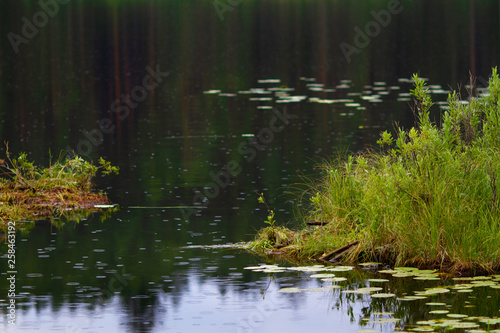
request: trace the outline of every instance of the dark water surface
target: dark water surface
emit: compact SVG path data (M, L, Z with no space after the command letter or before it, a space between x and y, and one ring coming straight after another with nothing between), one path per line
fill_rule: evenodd
M120 175L96 180L121 209L102 221L98 213L79 223L39 221L16 236L16 326L8 324L7 245L1 245L0 330L11 332L352 332L367 329L392 333L397 328L415 328L416 323L450 316L430 312L436 309L474 317L499 317L497 278L491 279L491 285L478 285L467 292L449 291L410 301L397 299L428 288L461 282L448 279L427 281L393 277L365 269L335 273L348 281L322 281L307 272L262 273L243 269L267 261L242 250L209 246L248 241L264 223L267 213L257 202L256 191L264 193L279 222L297 223L297 193L304 189L304 177L318 177L317 164L343 151L358 151L376 142L380 130L392 130L394 122L407 127L413 122L409 104L410 75L415 72L428 78L434 100L444 101L450 88L467 81L469 71L478 76L481 87L499 59L500 6L496 1L376 1L224 1L75 1L42 7L37 1L5 1L0 12L0 140L9 142L10 152L26 151L33 160L49 163L49 151L71 150L93 161L102 156L120 167ZM371 285L397 296L384 298L341 292ZM314 288L335 285L341 287L291 293L277 292L281 287ZM489 327L478 318L467 318L484 329ZM383 277L389 282L371 282L366 279ZM435 105L436 116L442 105Z

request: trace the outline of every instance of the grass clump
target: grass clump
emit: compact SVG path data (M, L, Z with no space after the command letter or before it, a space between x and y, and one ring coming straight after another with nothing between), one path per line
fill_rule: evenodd
M448 96L448 109L443 114L439 125L431 121L429 113L433 104L424 81L417 76L413 76L415 87L411 92L414 98L415 126L408 130L397 127L394 134L384 131L378 140L379 150L367 150L360 154L352 155L324 166L325 176L311 186L311 205L306 215L313 220L319 220L329 224L314 231L301 230L297 232L295 238L302 239L305 234L316 240L319 234L331 240L332 251L339 242L345 244L355 239L361 241L348 252L351 260L363 255L401 265L437 266L449 270L498 270L500 266L500 192L500 80L495 67L489 81L488 93L478 97L470 96L468 102L461 101L456 91ZM314 252L320 256L328 251L328 240L321 240L313 250L295 251L308 255ZM304 242L298 245L302 250Z
M99 167L76 156L72 158L60 159L46 168L39 167L29 160L26 153L20 153L17 158L11 157L7 146L7 160L0 160L0 169L2 173L0 179L0 226L4 227L8 221L14 221L31 220L56 214L60 215L71 211L94 208L96 204L108 204L110 200L102 193L96 193L92 192L93 185L92 180L99 170L105 174L118 173L118 169L100 157Z

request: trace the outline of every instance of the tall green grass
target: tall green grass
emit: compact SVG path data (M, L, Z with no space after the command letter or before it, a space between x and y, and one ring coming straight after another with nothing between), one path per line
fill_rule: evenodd
M418 125L408 130L399 127L394 134L384 131L378 141L380 151L368 151L325 166L326 176L313 186L317 191L312 194L310 216L338 224L338 229L358 229L363 238L357 253L384 248L386 253L396 264L419 263L440 263L461 268L483 267L491 269L500 267L500 209L499 205L500 149L500 80L495 67L489 82L488 94L479 98L469 97L469 103L462 103L455 92L448 97L449 110L444 112L440 126L430 121L429 111L433 104L423 80L414 75L415 87L411 92L415 100L414 112Z
M478 97L469 97L468 103L464 103L455 92L448 97L448 110L444 112L439 125L430 120L429 113L433 104L424 81L414 74L415 87L411 92L414 98L415 127L409 129L397 128L393 134L386 131L380 134L379 150L370 150L335 161L324 166L325 176L310 184L310 206L305 214L306 218L327 223L328 228L322 227L312 231L304 229L295 238L308 245L307 251L301 251L310 255L315 250L318 255L327 252L324 248L326 241L318 242L318 235L323 239L326 235L336 244L342 243L346 244L355 239L362 240L350 254L352 260L362 255L389 261L397 265L412 264L445 266L449 269L500 269L500 209L499 205L500 159L500 80L495 67L489 82L488 94ZM317 249L310 247L317 242Z

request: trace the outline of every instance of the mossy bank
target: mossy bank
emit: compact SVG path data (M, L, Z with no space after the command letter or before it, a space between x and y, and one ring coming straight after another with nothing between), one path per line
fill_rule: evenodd
M0 225L3 229L9 221L19 222L29 220L34 220L50 216L57 216L66 215L79 210L96 210L95 205L108 205L109 201L105 193L93 191L93 185L92 180L99 170L106 174L113 173L118 173L118 169L103 159L99 159L99 166L94 165L77 156L58 161L45 168L37 167L33 162L28 160L27 154L22 153L16 158L11 157L7 148L7 158L0 161L0 167L2 174L0 181Z
M393 132L384 131L380 136L377 149L366 149L363 153L352 154L325 165L322 178L310 182L307 193L309 206L303 214L302 229L293 230L273 224L259 231L255 241L251 243L252 248L261 252L276 251L298 257L311 257L327 261L347 261L372 260L397 265L411 265L457 272L478 272L499 271L500 264L500 80L495 67L487 90L476 96L473 88L469 89L469 98L464 102L456 91L449 95L446 110L431 122L430 111L433 104L423 79L413 75L415 87L411 92L414 98L415 127L405 129L397 127Z

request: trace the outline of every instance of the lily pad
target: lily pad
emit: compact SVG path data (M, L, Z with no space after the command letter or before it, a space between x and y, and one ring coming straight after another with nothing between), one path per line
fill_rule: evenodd
M367 281L372 283L383 282L387 282L390 280L386 279L368 279Z
M392 293L379 293L375 294L372 294L371 297L374 298L386 298L395 297L396 295Z
M297 293L301 291L301 289L294 287L287 287L283 288L279 290L278 291L278 292L287 293Z
M459 323L455 323L451 325L450 326L454 328L474 328L479 327L479 324L471 322L461 322Z
M345 281L348 279L344 277L332 277L330 278L322 278L321 281L327 281L338 282Z
M462 314L461 314L447 314L447 317L454 318L465 318L469 316Z
M331 273L321 273L319 274L315 274L309 276L312 278L326 278L335 277L335 274Z
M346 293L350 293L365 294L369 294L369 293L382 290L384 288L376 287L366 287L364 288L360 288L356 290L345 290L341 292Z
M337 272L344 271L349 271L355 268L352 266L337 266L335 267L328 268L325 270L329 271L333 271Z
M433 310L428 312L431 314L446 314L450 312L447 310Z

